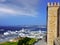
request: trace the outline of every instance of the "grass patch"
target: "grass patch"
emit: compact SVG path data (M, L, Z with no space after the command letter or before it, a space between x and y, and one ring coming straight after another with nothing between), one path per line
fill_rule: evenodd
M1 44L0 45L17 45L18 42L6 42Z

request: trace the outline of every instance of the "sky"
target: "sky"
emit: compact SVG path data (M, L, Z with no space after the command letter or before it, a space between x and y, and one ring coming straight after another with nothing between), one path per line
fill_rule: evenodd
M47 3L50 2L60 2L60 0L0 0L0 25L3 26L16 25L46 25L47 17Z

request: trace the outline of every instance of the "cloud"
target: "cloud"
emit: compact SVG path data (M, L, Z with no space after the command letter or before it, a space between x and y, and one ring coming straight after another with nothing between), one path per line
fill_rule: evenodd
M0 13L6 14L14 16L19 16L17 15L22 16L31 16L35 17L37 13L33 10L30 10L32 11L22 9L18 10L9 8L0 7ZM7 15L3 15L1 16L5 16Z
M14 10L1 7L0 8L0 12L12 14L16 13Z
M5 2L7 0L0 0L0 2Z
M3 1L1 0L0 2L6 1L4 3L0 3L0 13L4 13L2 16L4 16L4 14L13 15L13 16L18 16L19 15L19 16L22 16L23 15L23 16L33 16L34 17L37 16L38 12L36 11L37 10L38 0L8 0L8 1L7 0L3 0ZM10 3L8 3L9 1ZM8 4L6 4L7 2ZM5 4L4 4L5 3Z

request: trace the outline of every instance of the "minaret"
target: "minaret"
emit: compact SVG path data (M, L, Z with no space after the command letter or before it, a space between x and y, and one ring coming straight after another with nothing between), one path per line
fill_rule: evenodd
M54 45L54 41L57 37L58 35L57 36L58 31L57 33L58 29L58 15L59 3L53 2L55 3L48 3L48 11L47 9L48 13L48 17L47 26L47 45Z

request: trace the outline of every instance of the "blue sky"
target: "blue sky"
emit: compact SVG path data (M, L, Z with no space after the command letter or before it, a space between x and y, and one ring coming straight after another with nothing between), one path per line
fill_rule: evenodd
M4 25L2 26L9 25L46 25L47 13L47 9L46 11L47 5L47 3L50 2L60 2L60 0L0 0L0 25Z

